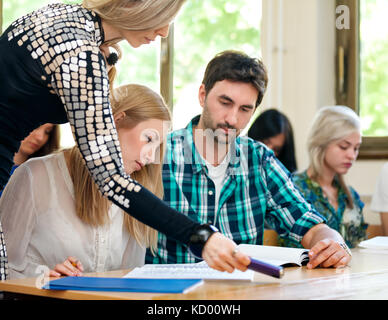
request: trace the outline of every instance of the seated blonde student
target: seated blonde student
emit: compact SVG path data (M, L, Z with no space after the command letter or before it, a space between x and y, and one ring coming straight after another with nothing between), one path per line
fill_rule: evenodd
M26 161L31 158L43 156L47 155L55 151L59 148L60 144L60 133L59 126L51 123L46 123L33 130L21 143L18 152L14 156L13 160L14 164L12 168L11 174L13 174L14 170L19 166ZM3 191L0 190L0 197Z
M353 247L366 238L366 230L367 226L364 222L362 211L364 205L356 191L345 184L344 177L356 160L362 140L359 117L350 108L342 106L321 107L314 120L308 138L308 151L310 162L308 169L293 176L293 180L304 196L307 201L314 205L318 212L326 218L328 226L338 231L343 237L349 247Z
M371 210L375 211L380 213L381 220L382 230L384 236L388 236L388 162L384 164L382 169L376 185L375 191L372 197L371 206Z
M128 215L101 195L88 171L77 147L46 156L32 159L20 166L11 177L0 201L0 216L7 245L10 273L10 278L37 276L37 266L44 265L50 268L50 276L71 275L79 275L83 272L94 272L136 267L144 264L146 246L154 250L157 239L157 232ZM161 161L163 157L164 141L170 119L170 114L162 98L156 93L146 87L134 84L119 87L114 92L112 100L113 113L123 157L125 171L159 197L163 196L161 172ZM72 261L78 266L73 266Z

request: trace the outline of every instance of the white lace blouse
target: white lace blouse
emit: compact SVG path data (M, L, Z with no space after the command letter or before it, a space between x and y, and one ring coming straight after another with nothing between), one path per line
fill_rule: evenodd
M0 216L7 248L10 272L10 278L35 277L41 273L42 268L37 266L44 265L52 269L56 264L61 263L69 256L73 256L80 260L84 267L84 272L95 272L136 267L144 264L145 248L138 244L126 229L123 223L123 211L114 204L109 213L111 222L101 227L93 227L82 222L75 214L73 185L68 171L63 152L39 158L31 159L16 169L6 187L0 200Z

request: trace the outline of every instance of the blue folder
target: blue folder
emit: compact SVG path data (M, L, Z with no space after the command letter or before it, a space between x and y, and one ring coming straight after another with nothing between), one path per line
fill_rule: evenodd
M43 289L62 290L100 291L136 292L163 293L185 293L202 284L204 280L198 279L150 279L128 278L113 278L91 277L66 277L50 281L42 287Z

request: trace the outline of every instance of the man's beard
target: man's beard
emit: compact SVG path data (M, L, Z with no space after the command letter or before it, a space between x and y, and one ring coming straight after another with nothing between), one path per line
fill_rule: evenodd
M237 136L237 132L235 128L228 125L227 124L223 125L219 124L215 130L213 131L214 133L214 141L217 143L224 144L228 144L228 145L234 141L236 141L235 140ZM227 131L229 133L225 133L224 129L231 129Z
M203 114L203 122L206 136L206 140L207 139L213 138L215 143L224 144L229 144L233 142L239 134L238 130L234 127L226 123L214 125L211 117L208 110L206 103L205 104ZM224 129L229 129L227 133L225 133ZM210 130L213 134L208 134Z

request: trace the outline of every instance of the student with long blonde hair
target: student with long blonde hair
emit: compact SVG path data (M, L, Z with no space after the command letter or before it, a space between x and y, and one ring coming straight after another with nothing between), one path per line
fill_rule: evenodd
M344 180L344 176L355 162L362 141L360 120L353 110L344 106L321 107L314 120L308 138L308 151L310 162L308 169L303 172L294 175L293 179L295 184L300 190L307 201L314 205L318 212L327 218L327 225L336 230L342 235L349 247L354 247L366 237L366 230L367 226L364 222L362 211L364 205L361 201L357 192L351 187L347 186Z
M249 257L241 253L233 255L236 244L223 236L213 227L206 224L202 225L174 210L125 173L122 163L122 157L109 99L111 86L107 68L115 62L109 51L123 39L135 48L153 41L158 37L167 37L170 25L182 6L185 0L84 0L81 5L55 3L23 16L11 24L0 37L0 189L5 185L10 175L13 154L17 151L21 140L42 123L70 123L75 140L90 173L103 195L133 217L187 245L200 257L204 258L210 266L225 270L230 268L244 270L250 262ZM7 279L7 267L6 244L2 241L0 225L0 279ZM136 188L127 189L134 183Z
M31 160L21 165L11 178L0 202L1 219L8 248L10 278L35 276L38 265L44 265L51 269L51 276L70 275L77 275L84 272L102 271L135 267L144 264L145 251L147 247L154 251L158 232L123 212L120 208L102 196L87 169L77 146L48 156ZM126 172L160 198L164 195L161 175L161 165L164 151L164 141L170 119L170 113L163 100L158 94L144 86L131 84L117 88L112 98L112 107L123 157L123 162ZM78 264L75 268L72 263Z

